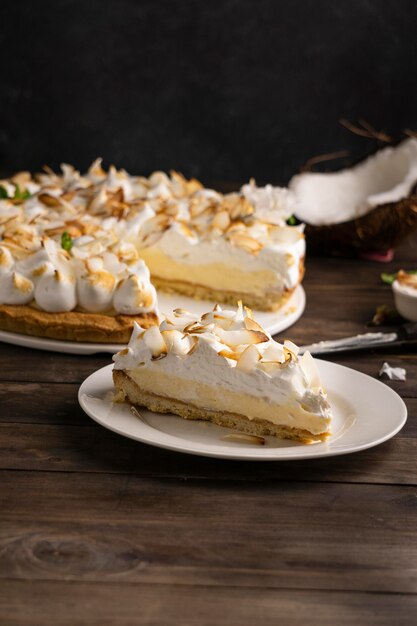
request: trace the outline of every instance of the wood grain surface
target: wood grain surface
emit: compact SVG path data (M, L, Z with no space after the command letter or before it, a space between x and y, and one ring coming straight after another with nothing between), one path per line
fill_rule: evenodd
M297 625L416 625L417 608L417 354L409 350L332 356L331 360L376 377L384 360L407 369L407 382L385 382L405 399L409 414L407 424L395 438L379 446L357 454L301 462L269 463L234 462L178 454L133 442L99 427L82 412L77 402L78 385L91 373L110 362L109 355L79 356L48 353L0 343L0 622L1 626L132 625ZM299 322L280 336L302 343L364 332L377 305L393 305L391 290L380 281L380 271L417 268L416 238L408 240L397 252L395 261L387 265L355 259L308 259L306 280L307 308Z

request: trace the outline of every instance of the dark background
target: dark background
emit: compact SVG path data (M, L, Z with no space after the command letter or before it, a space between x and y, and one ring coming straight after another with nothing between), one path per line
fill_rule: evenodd
M0 4L0 169L7 173L19 169L39 169L45 162L55 168L64 160L84 169L98 155L137 174L173 168L201 178L206 184L222 181L242 182L254 175L259 182L285 183L313 155L347 149L355 160L375 146L372 141L355 136L338 124L341 117L355 123L361 117L398 138L405 127L417 130L417 3L413 0L223 0L142 0L44 0L32 1L2 0ZM341 165L336 160L329 168Z

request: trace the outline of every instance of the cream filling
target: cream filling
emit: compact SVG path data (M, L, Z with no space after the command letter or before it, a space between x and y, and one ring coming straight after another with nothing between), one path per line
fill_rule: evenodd
M301 404L286 404L278 405L261 398L223 388L210 386L204 383L187 380L161 371L150 370L143 366L125 372L138 386L142 390L153 394L191 404L199 408L215 411L228 412L244 416L251 420L260 419L267 421L275 425L279 425L306 430L315 435L329 431L330 418L312 413L304 409Z
M214 263L193 265L180 263L169 257L161 250L154 248L145 248L140 251L140 255L146 263L152 276L170 281L183 281L188 283L201 285L211 289L229 291L246 292L252 295L263 297L265 293L273 290L280 294L284 291L283 281L273 270L244 271L236 267L230 266L220 262Z

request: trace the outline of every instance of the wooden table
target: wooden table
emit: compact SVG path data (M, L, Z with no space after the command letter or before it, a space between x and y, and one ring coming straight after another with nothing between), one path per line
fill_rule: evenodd
M300 462L233 462L177 454L129 441L98 426L84 414L77 404L78 386L88 375L109 362L107 355L89 357L62 355L0 344L0 464L0 623L5 626L89 624L100 625L245 625L309 624L340 626L345 624L406 625L417 624L417 357L415 353L338 356L333 359L376 378L383 361L407 368L407 382L386 382L404 398L409 410L408 424L395 438L375 448L348 456ZM392 303L391 291L379 279L380 271L417 267L416 238L405 243L397 253L396 261L388 266L357 260L309 259L306 277L307 309L301 320L284 334L301 343L328 337L340 337L363 331L377 304Z

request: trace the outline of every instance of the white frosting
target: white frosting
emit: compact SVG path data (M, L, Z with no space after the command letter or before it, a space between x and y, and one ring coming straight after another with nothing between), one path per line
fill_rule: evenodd
M241 306L236 312L223 311L218 306L216 311L207 313L200 319L190 313L179 311L168 317L160 326L145 331L136 324L128 346L113 357L115 369L140 371L141 367L212 386L240 393L252 395L277 404L298 407L303 406L308 422L308 412L320 417L327 424L330 417L330 408L320 384L319 376L312 356L306 352L299 360L297 356L298 348L290 342L279 344L249 317L244 317Z

